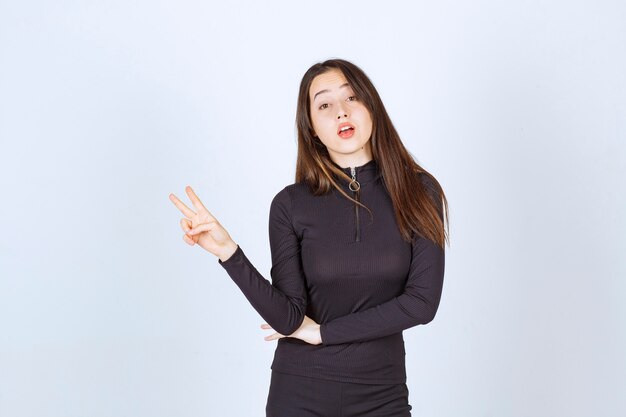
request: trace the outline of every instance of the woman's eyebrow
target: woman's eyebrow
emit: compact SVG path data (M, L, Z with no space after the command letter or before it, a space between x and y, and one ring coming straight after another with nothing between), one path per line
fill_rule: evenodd
M314 95L313 100L315 100L317 96L323 93L329 92L331 90L325 89L318 92ZM345 83L338 88L343 88L349 86L349 83L345 82L347 83Z

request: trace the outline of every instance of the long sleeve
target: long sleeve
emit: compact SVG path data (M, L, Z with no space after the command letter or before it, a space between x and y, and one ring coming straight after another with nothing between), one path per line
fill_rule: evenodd
M432 321L438 308L442 290L445 260L444 250L430 240L419 238L412 246L412 260L406 286L403 293L387 302L378 305L365 310L343 316L322 324L320 328L322 343L326 345L365 341L378 338L397 333L414 326Z
M370 308L336 318L320 325L322 344L327 345L332 345L355 342L361 342L394 334L417 325L426 324L433 320L437 311L441 297L443 284L445 264L445 250L430 240L420 237L412 241L411 261L406 284L402 294L388 301ZM432 182L427 178L423 178L428 191L433 195ZM442 203L438 200L439 215L443 218Z
M274 330L283 335L289 335L298 329L304 320L307 303L307 293L300 255L300 245L298 237L294 231L292 223L292 204L288 189L284 187L274 198L271 203L269 218L269 237L272 261L272 266L270 272L272 279L272 284L261 275L248 259L239 245L236 251L224 262L218 259L218 263L224 268L249 301L253 307Z

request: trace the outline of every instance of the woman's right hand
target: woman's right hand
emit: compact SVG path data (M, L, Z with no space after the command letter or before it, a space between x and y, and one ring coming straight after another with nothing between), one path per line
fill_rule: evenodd
M189 208L179 199L173 194L169 195L170 200L175 204L186 217L180 220L181 227L185 233L183 240L191 246L197 244L201 247L224 261L230 257L237 249L237 245L232 239L228 233L206 208L189 185L185 190L197 212L195 212Z

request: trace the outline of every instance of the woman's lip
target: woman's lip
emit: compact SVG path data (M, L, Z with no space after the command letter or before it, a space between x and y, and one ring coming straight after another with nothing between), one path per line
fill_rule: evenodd
M338 127L337 134L341 133L341 129L344 127L348 126L352 128L354 130L356 129L355 126L348 122L343 122L345 123L341 123Z
M338 134L339 137L343 139L348 139L352 137L354 135L355 129L349 129L341 133L340 131ZM341 135L343 134L344 136Z

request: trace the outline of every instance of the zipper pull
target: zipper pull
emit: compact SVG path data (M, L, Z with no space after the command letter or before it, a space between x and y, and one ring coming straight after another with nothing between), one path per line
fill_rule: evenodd
M352 180L349 185L350 190L354 191L355 192L359 190L360 189L360 185L356 179L356 171L355 167L351 167L350 169L351 169Z

